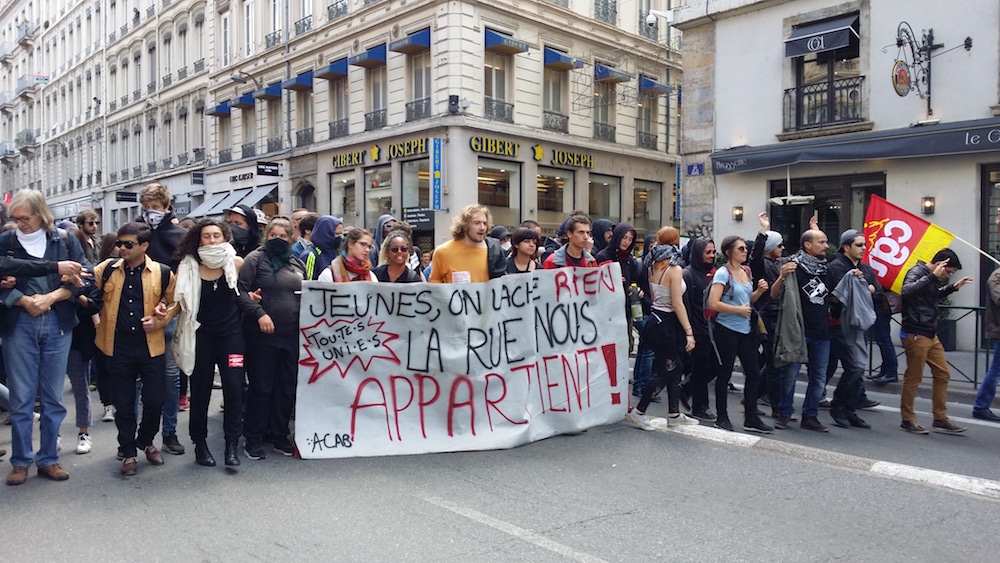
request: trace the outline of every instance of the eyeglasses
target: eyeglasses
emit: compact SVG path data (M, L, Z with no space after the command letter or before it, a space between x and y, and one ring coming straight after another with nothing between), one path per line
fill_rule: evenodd
M735 248L735 250L743 252L745 252L747 251L747 247L745 246L739 246Z
M405 246L401 247L393 246L388 248L388 251L392 253L397 253L408 252L410 248Z
M136 245L141 243L132 241L128 241L116 240L114 244L119 248L124 247L127 249L133 249Z
M862 242L860 243L853 243L853 246L857 247L862 248L866 246L866 243Z
M26 216L15 216L10 218L15 221L17 223L27 223L35 216L33 215L30 215Z
M712 249L714 250L705 250L704 253L707 254L716 254L716 250Z
M364 247L365 248L371 249L373 246L371 243L362 241L358 241L353 243Z

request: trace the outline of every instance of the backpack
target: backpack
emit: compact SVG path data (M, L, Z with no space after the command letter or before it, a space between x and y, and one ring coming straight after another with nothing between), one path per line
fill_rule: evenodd
M713 285L712 281L718 268L714 266L706 276L710 281L703 291L703 314L705 319L708 332L717 360L721 365L721 357L718 351L714 338L714 326L718 316L718 312L709 308L709 297ZM731 274L724 287L723 296L732 289L731 281ZM742 267L752 283L753 278L750 268L743 264Z

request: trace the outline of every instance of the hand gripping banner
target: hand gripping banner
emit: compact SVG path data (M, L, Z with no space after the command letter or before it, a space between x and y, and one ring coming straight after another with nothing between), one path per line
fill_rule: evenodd
M565 268L508 276L478 284L303 283L300 313L300 343L295 426L296 445L303 458L335 458L511 448L562 433L570 433L621 420L627 409L628 341L620 266L616 263L594 268Z

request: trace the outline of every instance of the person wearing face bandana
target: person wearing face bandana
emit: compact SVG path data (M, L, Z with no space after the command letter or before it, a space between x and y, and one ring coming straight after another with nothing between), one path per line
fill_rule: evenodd
M274 451L287 456L294 455L294 446L289 439L289 423L294 403L297 371L300 292L305 273L305 266L291 251L292 224L289 220L279 217L271 220L265 231L265 245L247 255L239 276L237 303L243 314L243 330L246 346L246 362L249 385L244 426L245 454L251 459L266 458L262 445L265 436L273 439Z
M252 208L244 204L240 204L232 208L224 210L232 235L231 243L239 257L245 257L260 246L260 234L257 225L256 213Z
M338 254L343 241L343 233L344 229L343 220L326 214L317 219L312 234L312 242L315 246L312 250L299 255L299 259L305 264L305 280L317 280L322 272L327 269Z
M138 195L142 211L138 221L143 222L151 229L150 243L146 253L149 258L156 262L169 265L175 274L180 260L173 255L186 231L175 223L171 203L172 196L168 189L159 183L150 183L143 187ZM179 441L176 434L177 421L182 387L186 388L186 376L180 372L169 345L166 351L166 392L162 414L162 429L163 451L175 455L185 454L185 448ZM168 343L173 337L177 324L176 318L164 328L164 337Z

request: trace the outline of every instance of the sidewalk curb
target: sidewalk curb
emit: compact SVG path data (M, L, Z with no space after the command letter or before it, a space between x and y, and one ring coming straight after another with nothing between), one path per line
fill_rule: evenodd
M918 484L930 485L1000 501L1000 481L991 480L867 458L745 434L727 431L702 425L668 427L666 418L650 416L647 420L660 431L674 433L728 445L780 454L808 461L871 473L875 475L903 480Z

